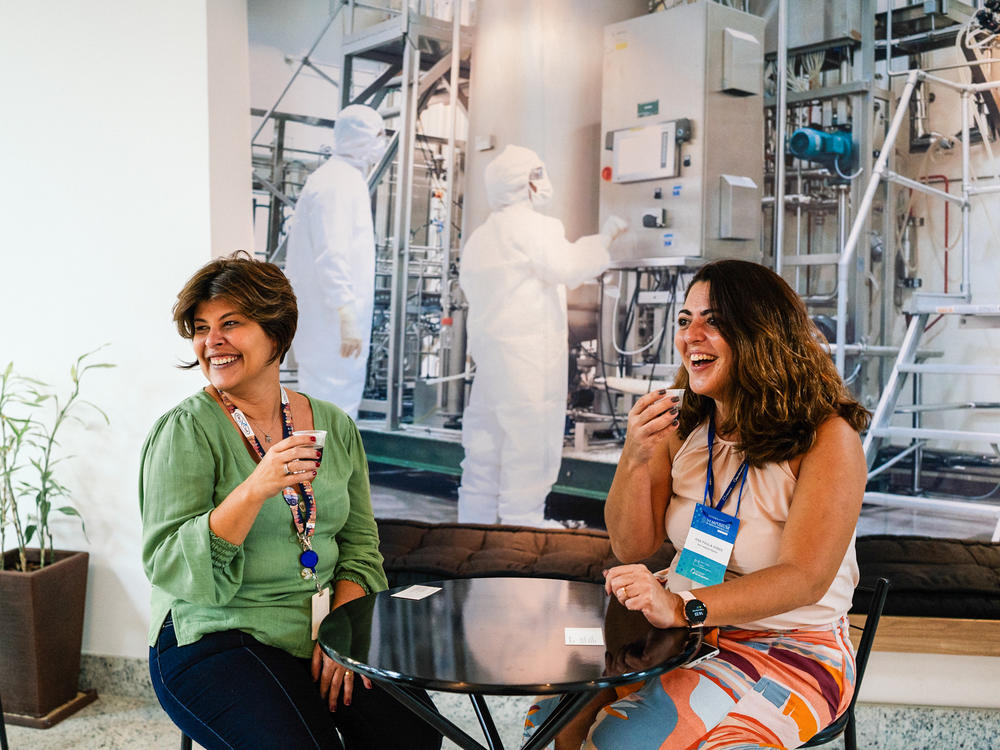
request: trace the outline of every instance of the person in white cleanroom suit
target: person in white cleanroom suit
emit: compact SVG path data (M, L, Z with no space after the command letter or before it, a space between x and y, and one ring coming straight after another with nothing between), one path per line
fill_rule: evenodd
M465 450L459 494L459 522L520 524L541 526L558 525L544 520L544 501L560 469L568 384L568 343L566 291L598 275L609 263L608 246L626 227L619 217L608 218L601 233L568 242L562 222L535 210L551 200L552 189L542 161L531 149L508 145L485 169L485 183L491 214L470 236L461 255L460 285L468 301L467 343L476 368L470 399L463 416L462 443Z
M298 326L293 346L298 368L299 388L307 394L332 402L356 419L365 381L370 342L374 287L375 253L371 201L366 179L368 172L385 150L383 119L373 108L352 104L339 112L334 129L334 143L331 157L308 178L297 203L289 231L285 271L296 293L299 311Z

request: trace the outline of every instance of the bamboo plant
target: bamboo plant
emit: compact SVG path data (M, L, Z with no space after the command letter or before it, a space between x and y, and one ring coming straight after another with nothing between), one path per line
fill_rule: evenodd
M86 532L82 517L77 509L69 504L54 506L55 502L68 498L70 492L55 476L55 466L70 456L58 456L60 430L69 418L80 422L77 412L82 406L92 409L108 424L108 417L97 405L81 397L81 382L88 371L115 365L88 361L98 350L80 355L71 368L71 390L64 400L50 391L44 382L15 373L12 361L0 374L0 552L6 551L7 531L11 529L18 554L15 570L28 572L27 548L36 539L40 551L38 567L43 567L53 560L54 545L50 522L52 511L77 518ZM51 411L52 423L44 421L45 411ZM4 556L0 554L0 570L6 565Z

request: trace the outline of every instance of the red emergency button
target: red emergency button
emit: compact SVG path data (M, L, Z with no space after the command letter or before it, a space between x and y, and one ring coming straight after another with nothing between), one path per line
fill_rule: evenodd
M601 176L604 181L611 181L612 177L612 170L611 166L605 166L601 172Z

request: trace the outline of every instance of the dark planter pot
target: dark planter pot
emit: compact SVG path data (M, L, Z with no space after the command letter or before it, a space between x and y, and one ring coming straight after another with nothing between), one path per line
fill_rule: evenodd
M7 723L44 728L51 726L96 698L96 691L80 692L78 686L89 553L55 550L55 559L44 568L25 573L12 570L17 561L17 550L4 552L5 569L0 572L0 690ZM28 549L28 562L39 562L39 549Z

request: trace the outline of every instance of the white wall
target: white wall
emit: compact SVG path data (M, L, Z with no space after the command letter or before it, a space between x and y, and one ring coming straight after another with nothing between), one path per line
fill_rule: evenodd
M86 520L89 542L70 518L54 523L57 547L90 550L91 566L83 650L88 653L144 657L148 612L148 586L141 568L137 483L139 449L155 418L201 385L201 374L178 371L173 365L191 351L172 326L170 309L185 279L211 257L212 243L228 248L249 245L249 189L246 161L210 160L208 41L211 34L226 33L229 53L238 55L240 33L245 47L245 4L237 0L214 0L209 28L206 0L102 0L86 3L51 0L0 0L0 86L4 101L0 132L4 177L0 182L0 225L5 230L0 269L0 295L5 307L0 330L0 362L14 361L18 370L66 390L70 365L79 354L107 343L99 359L117 364L117 369L94 371L85 383L84 395L103 407L110 417L111 428L87 415L84 426L69 424L61 442L70 458L60 470ZM227 91L225 106L212 107L212 124L226 127L234 141L247 138L246 64L228 68L229 84L214 71L211 85ZM212 208L228 213L229 229L213 220Z
M1000 693L997 689L997 676L1000 672L1000 657L907 653L872 651L858 698L861 702L907 705L985 708L1000 709Z

